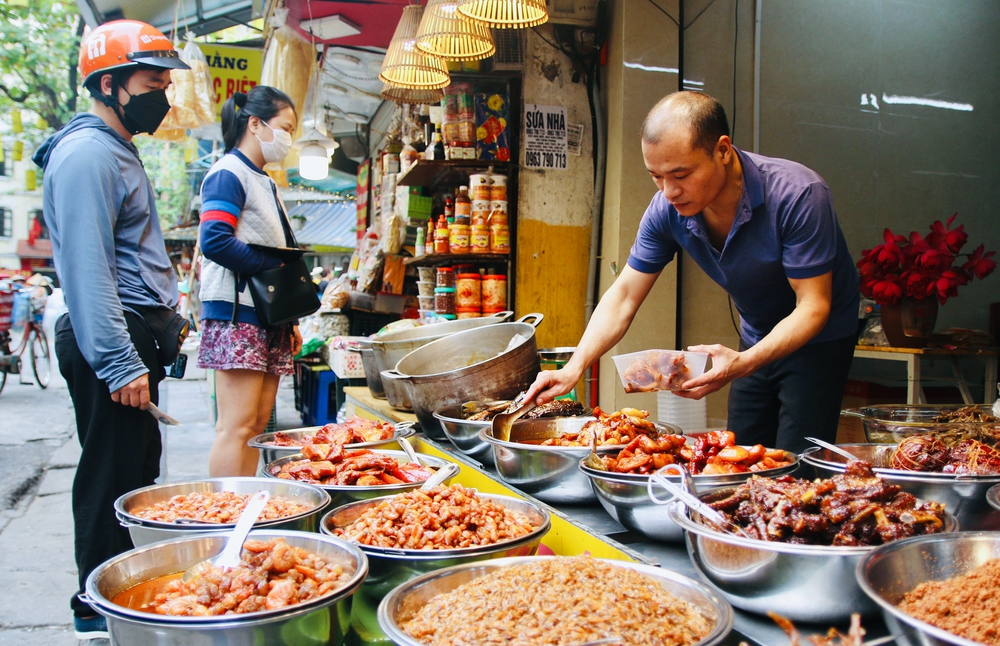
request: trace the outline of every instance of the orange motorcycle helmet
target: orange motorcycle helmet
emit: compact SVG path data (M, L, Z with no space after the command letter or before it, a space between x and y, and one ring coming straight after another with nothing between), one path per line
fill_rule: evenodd
M189 69L188 65L181 60L171 41L155 27L143 22L131 20L117 20L103 24L84 33L79 54L79 71L84 84L94 75L141 65L169 69Z

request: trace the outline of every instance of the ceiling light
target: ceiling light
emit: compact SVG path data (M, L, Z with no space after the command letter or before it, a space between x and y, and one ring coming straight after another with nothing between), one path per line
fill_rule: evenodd
M421 5L408 5L404 9L384 59L379 77L384 82L392 85L422 89L436 89L446 87L450 82L450 77L442 60L425 54L415 47L415 39L424 9Z
M355 68L360 67L361 63L361 59L352 55L336 52L328 54L327 59L329 61L343 66Z
M319 39L324 40L331 40L356 35L361 33L361 28L357 25L339 15L332 15L300 22L300 28Z
M452 60L479 60L493 55L496 50L489 28L483 23L470 20L457 11L457 0L429 0L420 24L416 40L417 47L426 54Z
M443 89L436 89L426 90L391 86L384 83L381 92L381 97L386 100L398 103L419 104L432 104L439 103L444 95Z
M311 129L292 145L292 148L300 150L298 172L301 177L308 180L322 180L328 176L330 159L339 144L329 137L315 129Z
M545 6L545 0L456 0L458 4L458 10L468 18L485 23L491 27L500 29L533 27L545 23L548 19L548 13Z

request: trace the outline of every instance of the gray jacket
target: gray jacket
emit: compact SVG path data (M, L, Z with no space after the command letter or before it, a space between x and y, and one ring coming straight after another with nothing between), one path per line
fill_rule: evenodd
M44 170L44 215L51 234L55 264L81 353L112 393L147 372L130 339L122 310L164 305L174 307L177 301L177 280L167 255L155 205L153 191L134 145L126 141L94 114L79 114L41 145L32 160Z

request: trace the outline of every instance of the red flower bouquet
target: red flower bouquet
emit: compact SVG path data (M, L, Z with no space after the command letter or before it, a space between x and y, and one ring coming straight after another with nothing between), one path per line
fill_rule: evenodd
M884 243L864 251L857 265L860 274L862 294L882 305L894 305L903 297L911 297L917 300L936 297L942 306L949 298L957 295L958 287L970 283L974 278L981 280L993 272L998 264L992 258L994 251L986 251L982 244L971 253L959 253L968 238L963 225L952 228L957 212L945 224L935 220L926 238L914 231L907 237L896 235L889 229L884 230Z

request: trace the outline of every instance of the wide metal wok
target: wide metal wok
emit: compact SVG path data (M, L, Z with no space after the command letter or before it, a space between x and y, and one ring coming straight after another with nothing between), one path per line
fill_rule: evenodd
M433 414L438 407L474 400L513 399L516 395L530 386L540 370L534 328L545 318L540 314L525 315L522 320L534 317L531 323L521 322L496 324L456 333L432 342L409 353L396 364L396 371L405 385L411 404L423 431L429 438L444 440L448 439ZM508 351L508 345L518 334L525 339Z

